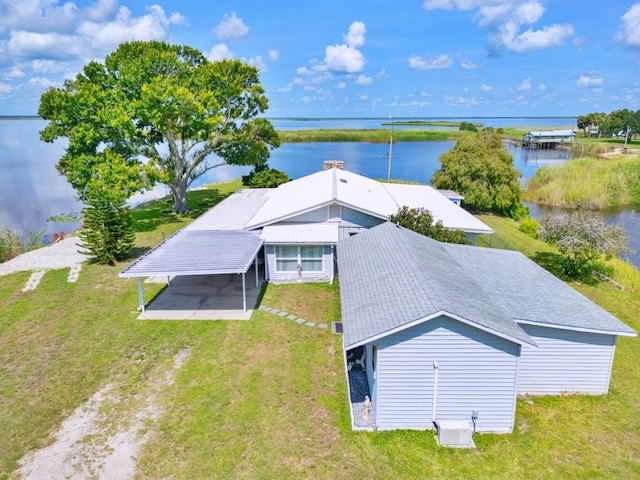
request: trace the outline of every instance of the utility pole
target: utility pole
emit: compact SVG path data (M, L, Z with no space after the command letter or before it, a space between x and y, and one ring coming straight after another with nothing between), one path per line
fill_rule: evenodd
M628 125L627 127L625 137L625 147L626 149L627 145L629 134L630 127Z
M388 173L387 182L390 183L391 175L392 154L393 136L394 124L393 117L390 117L391 123L391 132L389 146L388 168Z

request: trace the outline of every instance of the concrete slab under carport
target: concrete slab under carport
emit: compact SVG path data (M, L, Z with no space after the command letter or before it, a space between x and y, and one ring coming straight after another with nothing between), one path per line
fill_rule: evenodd
M260 275L257 287L255 280L255 272L252 267L246 274L246 292L247 312L243 311L242 274L194 275L176 276L171 279L171 284L158 293L154 299L145 307L145 311L137 317L141 320L246 320L250 319L260 291L260 287L264 278ZM167 277L150 277L147 281L166 283Z

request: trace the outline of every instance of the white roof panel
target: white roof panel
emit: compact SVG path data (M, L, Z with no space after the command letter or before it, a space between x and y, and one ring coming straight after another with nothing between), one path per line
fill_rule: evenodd
M246 189L240 190L229 196L219 203L213 208L204 213L187 226L184 230L239 230L244 228L251 219L267 200L273 189L263 188L265 189Z
M417 208L422 207L430 211L436 220L441 220L444 226L451 229L458 229L472 233L493 233L492 229L432 187L425 185L413 185L384 183L384 185L396 202L398 206L394 211L388 214L396 213L398 208L405 205L411 208Z
M240 230L230 230L188 231L183 229L175 233L153 249L138 259L119 274L120 278L145 277L160 275L207 275L231 273L246 273L263 243L257 233Z
M265 226L262 231L261 237L265 244L336 244L339 239L339 225L336 223L328 223L324 224L301 224Z

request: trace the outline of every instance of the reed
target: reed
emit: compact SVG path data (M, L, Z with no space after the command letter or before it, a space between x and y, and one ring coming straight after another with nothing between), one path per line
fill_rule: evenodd
M593 158L585 158L574 160L561 164L546 166L536 170L534 177L528 181L525 192L523 196L524 200L538 204L568 208L586 207L599 209L619 206L640 205L640 158L632 158L617 157L605 160Z
M385 143L390 141L391 132L390 129L311 129L309 130L282 130L277 132L281 142L286 143L321 142L356 142ZM402 130L396 129L393 133L393 138L394 142L416 142L457 140L470 134L472 132L456 130L435 130L413 129Z

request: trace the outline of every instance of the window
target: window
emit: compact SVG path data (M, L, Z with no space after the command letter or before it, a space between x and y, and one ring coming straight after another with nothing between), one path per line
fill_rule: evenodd
M296 272L298 264L300 264L303 272L323 272L323 246L314 245L296 246L286 246L280 245L276 247L276 271L281 272Z

